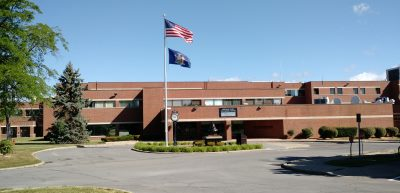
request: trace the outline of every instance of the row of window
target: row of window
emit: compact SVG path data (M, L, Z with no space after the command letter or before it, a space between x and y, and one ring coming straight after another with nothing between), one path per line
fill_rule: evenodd
M343 88L329 88L330 90L330 94L335 94L342 95L343 93ZM365 93L366 95L366 88L353 88L352 91L353 89L353 94L359 94L359 93L364 95ZM318 95L319 95L319 88L314 88L313 90L313 94ZM379 88L375 88L375 94L381 94L381 89Z
M116 101L92 101L89 105L88 107L91 108L112 108L116 107ZM140 107L141 103L141 100L128 100L124 101L119 101L119 106L123 108L136 108Z
M229 106L250 105L281 105L282 103L282 99L278 98L274 99L245 99L245 102L243 103L242 99L205 99L204 102L204 106ZM174 107L181 106L201 106L201 100L169 100L168 102L168 106L176 106Z
M305 92L304 89L290 89L285 91L285 96L305 96Z

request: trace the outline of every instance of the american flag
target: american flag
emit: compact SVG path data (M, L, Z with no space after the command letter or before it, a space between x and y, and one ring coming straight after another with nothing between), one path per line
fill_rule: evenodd
M189 30L181 26L170 21L166 19L165 20L165 36L168 37L178 37L182 38L188 43L192 43L193 39L193 33Z

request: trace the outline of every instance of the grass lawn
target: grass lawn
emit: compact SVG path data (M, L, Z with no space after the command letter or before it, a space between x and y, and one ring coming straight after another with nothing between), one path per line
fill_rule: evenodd
M6 156L0 155L0 169L3 168L15 167L40 163L41 161L32 156L32 153L42 150L60 147L75 146L71 144L52 144L47 141L44 141L43 138L16 138L16 144L14 147L14 152ZM96 144L101 143L100 139L88 142L88 144Z
M10 189L2 190L0 188L0 193L26 193L56 193L54 192L61 193L127 193L127 192L111 189L96 188L90 187L48 187L46 188L42 188L26 189L14 190Z
M58 144L51 144L47 141L43 141L42 138L16 138L16 146L15 144L13 153L6 156L1 156L0 154L0 168L5 168L29 165L40 163L40 160L39 160L32 156L32 153L42 150L51 148L71 146L72 145Z
M378 164L383 164L388 162L399 161L400 161L400 156L396 153L392 154L385 154L369 155L365 155L361 157L350 157L342 159L328 161L327 164L336 166L349 167L359 167Z

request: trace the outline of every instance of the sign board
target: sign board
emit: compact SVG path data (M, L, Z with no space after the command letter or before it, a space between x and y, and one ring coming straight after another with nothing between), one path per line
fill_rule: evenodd
M222 117L237 117L237 108L220 108L219 111L219 116Z
M356 115L356 120L359 124L361 121L361 115L362 114L358 113Z

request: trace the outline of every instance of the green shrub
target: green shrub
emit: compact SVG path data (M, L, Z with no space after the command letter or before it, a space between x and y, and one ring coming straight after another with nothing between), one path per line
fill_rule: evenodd
M193 142L193 146L205 146L204 140L198 140Z
M123 136L110 136L102 138L100 139L104 142L108 142L123 141L138 140L140 136L141 135L127 135Z
M311 128L303 128L302 131L302 135L301 133L302 138L306 139L310 138L313 134L313 132Z
M332 127L323 126L319 128L318 132L321 138L325 139L328 138L333 138L337 137L338 133L337 129L333 127Z
M11 141L9 140L1 140L0 143L0 154L4 155L9 154L13 152L13 145Z
M288 130L287 133L288 136L291 137L294 135L294 130Z
M386 130L389 137L393 137L397 136L399 132L399 128L395 127L387 127Z
M337 138L338 137L354 137L358 134L357 133L358 128L356 127L338 127L336 128L338 132Z
M209 142L211 141L207 142L207 146L215 146L217 144L214 142Z
M361 136L364 136L365 139L368 139L372 137L373 135L374 137L375 132L375 128L373 127L368 127L364 128L360 128Z
M261 144L256 144L254 145L255 149L262 149L263 147L263 145Z
M225 145L236 145L236 142L225 142Z
M385 128L380 127L376 127L375 130L375 137L379 138L384 137L385 137L387 133Z
M218 142L217 141L216 146L223 146L225 144L222 142Z
M139 150L153 152L183 152L187 153L194 152L213 152L228 151L247 150L256 149L260 149L263 147L262 144L250 144L236 145L214 146L195 146L191 147L183 146L171 146L167 147L163 146L159 146L160 143L157 142L153 143L147 143L139 142L135 144L134 148Z

